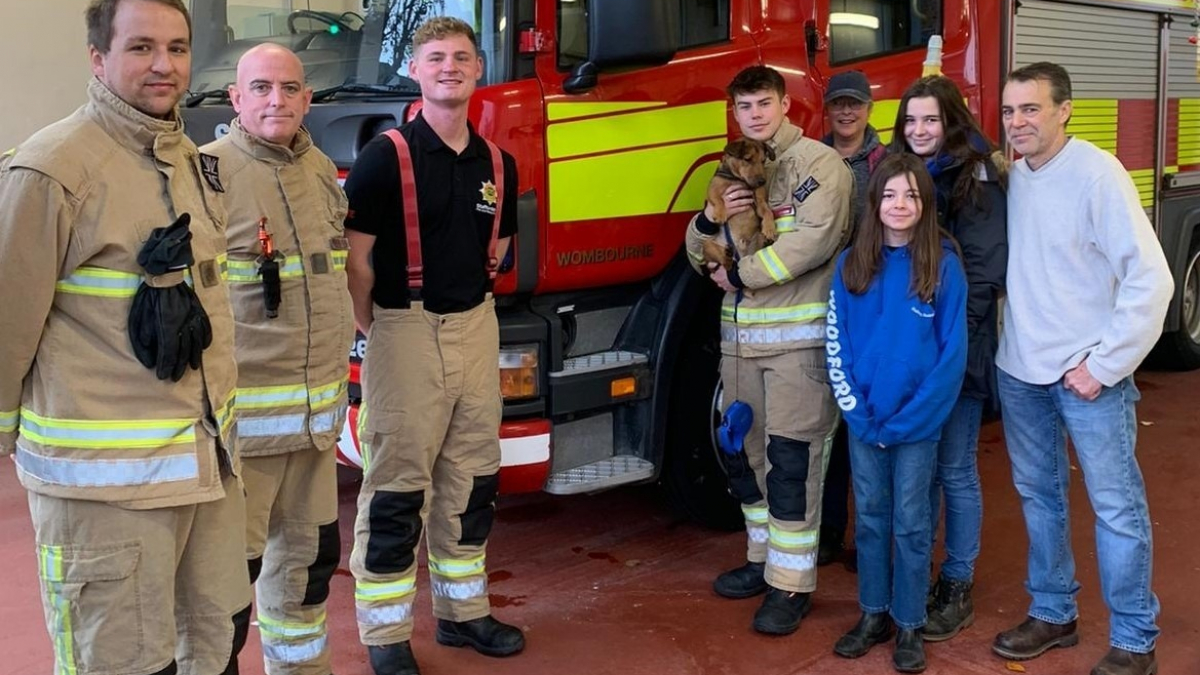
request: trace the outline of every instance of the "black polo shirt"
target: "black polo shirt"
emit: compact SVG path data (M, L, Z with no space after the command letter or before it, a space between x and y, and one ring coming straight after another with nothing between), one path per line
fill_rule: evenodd
M492 285L487 273L488 246L493 226L494 205L485 200L486 186L495 184L489 148L471 126L469 143L460 155L447 146L420 115L399 130L409 144L415 170L424 282L419 295L427 311L440 314L466 311L480 304ZM393 309L410 307L407 273L407 249L398 163L393 142L382 134L371 140L360 152L346 180L345 189L350 204L345 227L376 237L372 254L375 278L371 299L381 307ZM517 174L515 161L509 153L502 151L505 189L499 239L513 235L517 228Z

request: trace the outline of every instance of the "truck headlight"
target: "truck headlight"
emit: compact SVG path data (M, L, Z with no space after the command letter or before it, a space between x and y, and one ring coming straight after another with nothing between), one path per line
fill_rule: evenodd
M501 396L506 400L523 399L537 397L539 392L538 344L532 344L501 346L499 357Z

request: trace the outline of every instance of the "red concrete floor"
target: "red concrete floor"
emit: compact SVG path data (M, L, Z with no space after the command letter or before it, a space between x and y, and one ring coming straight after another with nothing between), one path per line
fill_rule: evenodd
M857 619L855 577L838 565L822 568L815 608L796 635L779 639L756 635L749 625L758 600L728 601L710 592L712 575L742 560L744 535L709 532L676 517L663 507L655 489L645 487L571 498L532 495L502 499L488 557L495 615L525 628L529 647L518 657L498 660L434 644L425 572L414 644L424 675L519 674L641 675L678 674L730 675L881 674L892 672L888 645L855 662L832 655L833 641ZM1200 371L1196 374L1144 373L1138 377L1143 392L1140 458L1149 488L1155 538L1155 588L1163 603L1159 657L1161 675L1200 674L1200 522L1195 510L1200 501ZM928 647L929 675L997 674L1014 672L988 649L994 634L1022 619L1028 602L1022 588L1026 540L999 424L990 424L982 434L980 461L985 489L985 531L975 594L977 622L956 639ZM9 467L0 468L0 553L9 563L0 584L0 675L50 675L51 646L44 630L26 500ZM1091 516L1081 481L1075 481L1072 494L1075 546L1081 583L1081 644L1023 664L1026 673L1038 675L1086 674L1107 649L1107 617L1098 589ZM335 671L338 675L371 675L353 623L353 584L344 562L332 586L330 615ZM350 541L356 484L350 474L343 476L342 527L344 541ZM262 674L257 637L253 634L242 660L242 674Z

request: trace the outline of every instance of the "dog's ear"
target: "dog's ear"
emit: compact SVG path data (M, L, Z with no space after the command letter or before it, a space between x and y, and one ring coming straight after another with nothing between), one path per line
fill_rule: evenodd
M738 139L727 143L723 150L723 154L736 157L739 149L740 139Z
M767 143L763 143L764 152L766 157L767 161L775 161L776 157L774 149Z

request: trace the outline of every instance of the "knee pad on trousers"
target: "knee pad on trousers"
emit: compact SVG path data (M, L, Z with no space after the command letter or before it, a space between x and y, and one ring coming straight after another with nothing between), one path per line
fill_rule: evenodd
M368 571L378 574L400 573L409 568L415 561L415 551L420 541L422 526L420 515L424 502L424 491L400 492L379 490L373 495L369 509L369 535L364 564Z
M251 604L247 606L232 616L234 631L230 658L226 668L221 675L239 675L238 656L244 647L247 640L251 618Z
M260 576L263 565L263 559L260 555L259 557L247 560L250 583L253 585Z
M161 670L151 674L152 675L177 675L177 663L173 660L170 664Z
M312 605L322 603L327 599L329 591L329 584L340 559L340 533L337 521L318 527L318 546L316 558L308 568L308 579L305 593L301 605Z
M768 439L767 456L771 467L766 477L768 506L771 515L778 520L796 522L805 520L807 508L807 483L809 471L810 443L773 435Z
M472 488L465 511L460 515L461 537L458 543L463 546L476 546L485 544L490 532L494 518L494 503L498 488L498 474L474 477Z

